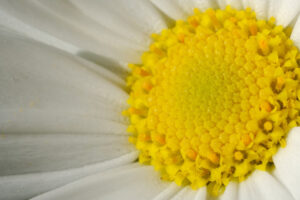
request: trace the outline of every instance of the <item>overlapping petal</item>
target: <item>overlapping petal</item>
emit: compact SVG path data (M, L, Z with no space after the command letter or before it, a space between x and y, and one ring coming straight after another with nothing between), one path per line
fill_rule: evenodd
M237 200L238 198L238 183L234 182L232 182L227 185L229 186L226 186L226 190L224 192L220 197L220 200Z
M198 190L192 190L191 188L187 187L184 188L171 198L171 200L202 200L207 199L207 195L206 188L204 187Z
M0 54L1 58L0 79L0 125L1 129L0 136L0 183L1 197L8 199L20 195L22 190L26 196L43 192L69 182L92 172L82 172L81 168L90 165L96 165L116 159L114 166L119 166L135 160L137 156L134 149L128 143L126 133L126 121L119 115L126 105L127 93L123 90L124 80L107 70L77 57L4 30L0 34ZM134 153L134 157L123 159L118 158ZM16 188L18 192L12 193Z
M283 199L288 200L292 200L294 199L290 192L277 180L267 172L257 170L251 174L247 180L242 182L239 184L238 195L238 199L243 200L281 200Z
M287 139L287 146L284 148L279 150L279 151L273 158L275 166L274 174L277 179L290 191L296 200L300 199L300 192L299 188L300 184L300 170L299 172L300 166L300 128L298 127L292 130L289 134L288 138Z
M107 161L91 165L87 165L83 167L59 171L36 173L31 173L27 174L17 175L4 176L0 177L0 199L7 200L20 200L29 199L33 197L57 188L84 177L90 175L109 169L131 163L137 158L137 152L132 152L114 159Z
M82 51L90 52L117 60L129 62L139 62L140 58L140 54L147 46L149 41L147 33L155 29L164 27L164 21L160 15L148 1L138 2L141 12L136 12L133 15L131 4L125 4L125 1L115 2L119 6L115 6L106 1L89 2L95 9L99 8L97 18L92 18L93 14L91 6L83 6L80 1L71 2L71 1L17 1L14 0L10 1L5 0L0 2L0 10L5 13L25 23L77 47ZM143 15L145 17L139 17L140 23L137 21L133 22L132 17L137 17ZM123 12L125 16L115 14ZM85 15L88 9L90 15ZM142 27L135 24L145 24ZM152 28L145 28L145 26L150 27L152 24ZM106 10L110 12L103 12ZM131 12L131 18L129 17Z
M151 166L139 166L138 164L135 164L95 174L70 184L66 186L42 195L35 198L32 200L60 200L71 199L75 200L90 199L100 199L111 200L120 199L143 200L153 199L156 195L163 191L167 188L169 184L160 180L158 174L153 170Z
M300 10L300 1L294 0L269 0L269 2L268 7L269 5L268 13L268 17L275 17L276 19L276 23L285 27L291 24L295 19L298 15Z

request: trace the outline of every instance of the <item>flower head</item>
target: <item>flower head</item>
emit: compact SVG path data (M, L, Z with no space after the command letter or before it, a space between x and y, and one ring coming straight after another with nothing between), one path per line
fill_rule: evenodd
M0 144L0 199L137 199L207 199L216 194L221 199L299 199L300 136L298 127L299 115L299 55L298 51L300 23L298 19L300 5L298 0L184 0L124 0L108 1L86 0L54 1L10 1L0 2ZM137 162L153 165L161 173L156 173L152 166L141 165ZM165 180L176 182L179 186Z
M262 20L258 21L254 12L249 9L239 11L228 7L224 10L218 10L208 9L204 12L197 11L185 21L176 21L176 25L171 29L163 30L161 34L153 34L154 43L150 45L149 51L142 55L143 65L131 65L132 75L128 77L127 85L131 88L129 101L130 107L124 114L130 116L131 124L128 131L132 133L130 139L140 151L139 162L152 165L160 171L162 179L174 181L180 186L190 184L195 190L206 185L210 194L217 195L223 192L224 187L234 180L243 181L254 169L268 170L273 166L272 157L280 146L285 146L285 139L289 130L299 123L299 112L300 106L297 95L299 70L298 61L300 54L289 38L289 30L282 27L274 25L274 17L268 21Z

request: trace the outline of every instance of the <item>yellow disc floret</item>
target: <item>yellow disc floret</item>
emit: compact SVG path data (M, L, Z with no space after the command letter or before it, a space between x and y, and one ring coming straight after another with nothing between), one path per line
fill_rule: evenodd
M268 21L256 19L255 13L248 9L240 11L228 7L224 10L217 10L209 9L204 12L195 9L195 14L184 21L178 20L173 28L164 30L159 34L152 34L153 42L150 46L149 51L144 53L142 57L142 64L129 64L132 72L126 81L130 90L129 109L123 112L131 119L128 130L131 134L129 139L136 147L140 151L139 158L140 163L153 165L160 173L163 180L175 181L179 185L189 185L196 189L203 186L207 186L209 192L214 195L220 194L231 180L242 181L255 169L268 170L273 165L272 158L280 146L285 145L285 139L289 130L300 122L299 114L300 106L299 98L300 94L299 86L300 70L298 63L300 56L298 51L289 38L290 30L276 25L273 17Z

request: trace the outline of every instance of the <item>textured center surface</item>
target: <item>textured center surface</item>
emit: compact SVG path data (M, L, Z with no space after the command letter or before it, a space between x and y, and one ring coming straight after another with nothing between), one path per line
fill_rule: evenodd
M139 162L153 165L161 174L162 179L174 181L179 185L185 185L189 184L196 189L203 186L207 186L210 193L214 195L220 194L231 180L243 181L254 169L269 170L273 167L272 157L280 146L285 146L285 138L289 130L298 124L300 104L298 100L298 91L300 70L297 62L300 57L297 49L289 38L289 31L280 26L276 26L274 18L268 21L256 20L255 13L250 10L237 11L228 7L224 10L215 10L209 9L202 13L196 10L194 15L189 17L187 21L177 21L175 26L152 36L154 41L147 52L142 55L142 65L130 65L133 73L126 79L130 89L129 108L123 113L131 118L128 130L131 134L130 139L140 151Z

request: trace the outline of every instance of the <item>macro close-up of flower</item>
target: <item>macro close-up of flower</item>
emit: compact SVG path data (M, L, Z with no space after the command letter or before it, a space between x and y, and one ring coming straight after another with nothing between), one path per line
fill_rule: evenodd
M114 200L300 200L300 0L90 0L0 0L0 200L92 200L96 199Z

